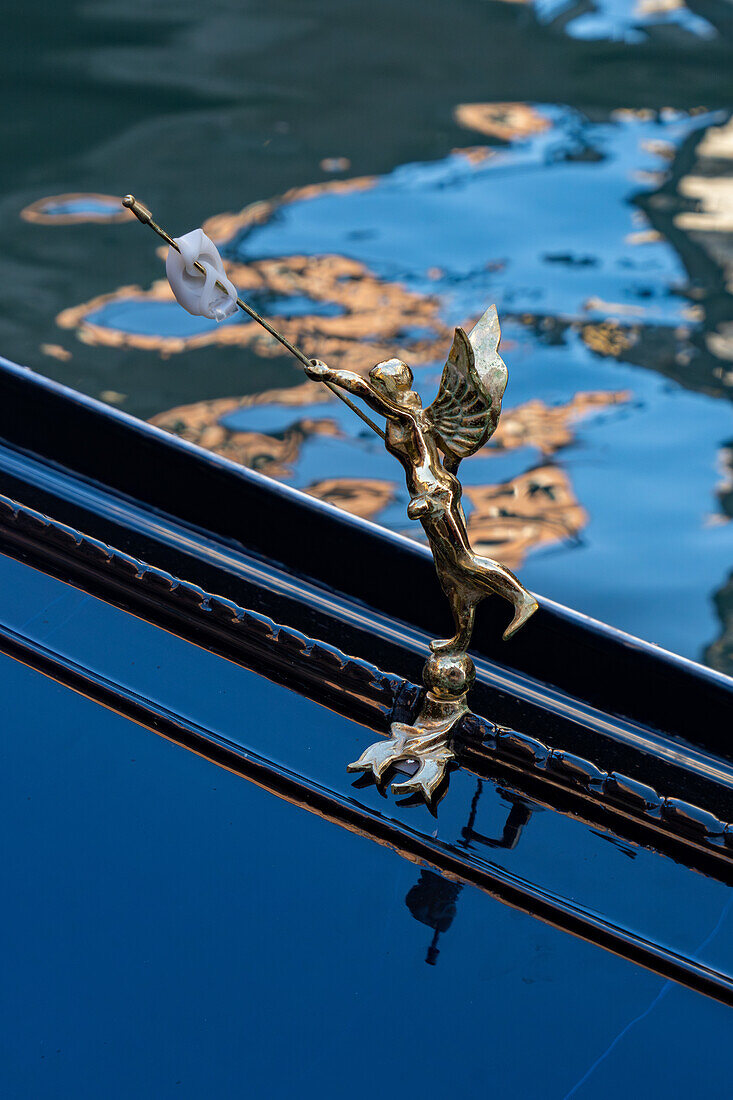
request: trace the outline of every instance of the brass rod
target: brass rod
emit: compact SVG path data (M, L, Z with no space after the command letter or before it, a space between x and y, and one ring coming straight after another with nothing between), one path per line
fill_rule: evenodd
M305 367L311 366L311 360L298 348L292 344L265 319L237 295L236 305L278 341ZM180 253L180 248L174 239L153 220L151 212L131 195L127 195L122 200L122 205L131 211L141 223L148 226L171 247ZM345 404L366 424L384 440L386 434L343 393L331 383L324 381L328 389ZM195 268L204 275L208 274L200 261L194 261ZM215 284L223 293L228 294L226 287L217 279Z

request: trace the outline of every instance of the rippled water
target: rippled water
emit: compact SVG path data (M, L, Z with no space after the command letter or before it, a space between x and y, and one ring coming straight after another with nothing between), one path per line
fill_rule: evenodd
M476 547L518 569L529 588L727 672L733 670L733 436L729 398L733 377L733 147L730 4L612 0L588 4L483 2L213 3L109 4L93 0L85 5L30 3L11 23L3 45L6 107L0 122L10 154L0 193L6 285L0 312L0 352L268 474L413 537L400 471L375 437L242 317L219 327L181 312L169 295L153 236L119 214L114 197L132 189L175 235L202 223L218 243L243 294L309 354L360 372L395 353L412 364L425 403L433 398L455 324L469 325L493 301L500 309L510 381L501 426L489 447L462 465L471 537Z

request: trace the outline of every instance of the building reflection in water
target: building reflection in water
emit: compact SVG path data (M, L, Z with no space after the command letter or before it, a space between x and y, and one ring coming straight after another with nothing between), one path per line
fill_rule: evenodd
M705 466L705 448L730 434L714 401L704 409L689 394L728 398L733 378L730 234L733 205L730 125L721 111L619 110L593 121L567 108L516 103L463 103L454 109L457 121L485 144L459 149L433 163L404 165L387 175L324 182L209 219L204 228L221 245L231 276L249 298L307 353L361 373L395 353L416 367L416 387L426 403L433 399L453 324L470 325L489 301L496 301L503 320L505 357L510 369L509 405L490 447L462 465L471 538L482 552L533 570L528 583L558 599L694 657L710 639L709 594L725 568L721 533L701 533L715 494L715 473ZM152 418L160 427L394 530L420 537L405 519L404 493L382 453L317 385L294 376L293 386L177 406ZM165 357L209 347L247 348L265 359L280 353L268 336L240 317L219 326L181 314L162 279L146 290L127 286L61 312L58 324L88 344L153 352ZM600 553L602 566L578 554L573 562L533 551L557 546ZM634 24L653 37L661 13L634 12ZM588 561L584 601L576 599L581 558ZM672 442L682 424L692 465ZM684 575L686 604L673 607ZM718 649L707 648L708 659L720 664ZM686 484L685 492L669 493L670 483ZM609 424L622 429L611 441Z
M534 467L505 482L466 486L464 497L469 519L469 533L477 552L497 557L514 569L532 548L576 538L584 526L588 516L575 497L569 477L561 467L548 463ZM204 402L178 408L153 418L154 424L244 465L276 478L289 479L300 458L302 447L312 436L343 438L336 422L327 416L296 418L275 434L226 428L227 418L238 410L279 404L278 392L230 401ZM527 447L549 457L574 442L573 425L586 414L630 400L628 390L604 393L579 393L565 405L550 407L535 399L505 413L488 452L501 453ZM379 521L382 512L404 493L397 480L354 477L326 477L302 486L307 493L361 517ZM299 398L309 405L322 394L313 392L313 383L287 391L291 407ZM403 533L419 538L420 532L404 523Z
M472 505L468 526L471 542L478 553L499 559L510 568L517 569L532 548L574 539L587 523L587 514L577 501L566 473L559 466L545 465L526 472L508 482L495 485L473 486L466 489L466 494Z

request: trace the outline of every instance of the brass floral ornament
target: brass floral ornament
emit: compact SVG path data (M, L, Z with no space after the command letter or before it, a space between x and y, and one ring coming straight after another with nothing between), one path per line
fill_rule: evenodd
M422 674L428 692L414 725L393 722L390 739L369 746L348 770L370 772L379 783L396 765L418 764L415 773L391 787L396 794L415 794L432 801L445 778L447 766L455 756L451 734L468 711L467 696L475 678L475 667L468 653L478 604L488 595L498 594L510 602L515 612L502 637L508 639L537 611L537 602L508 568L489 558L478 555L471 546L461 501L462 487L457 475L460 462L483 446L497 428L508 372L499 354L500 328L495 306L490 306L469 334L457 327L435 401L426 409L412 386L414 375L407 364L395 358L375 365L366 379L350 371L332 369L320 360L310 360L240 298L217 264L218 254L198 257L191 248L192 233L176 242L155 223L149 211L129 195L122 202L144 224L149 225L177 254L167 267L174 295L187 308L201 309L195 296L220 292L262 326L301 362L310 378L322 382L385 440L386 449L403 465L409 494L408 517L421 523L430 546L440 583L450 604L456 632L449 638L434 641ZM345 394L359 398L386 421L386 431L379 428ZM185 294L176 284L176 277L186 280Z

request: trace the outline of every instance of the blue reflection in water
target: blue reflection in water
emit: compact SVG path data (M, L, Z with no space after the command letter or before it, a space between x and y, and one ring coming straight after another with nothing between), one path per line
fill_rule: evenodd
M120 215L120 203L118 199L110 200L102 199L93 195L88 195L55 202L51 201L43 205L43 215L92 215L99 214Z
M533 7L541 21L549 24L563 18L565 31L573 38L589 40L610 39L633 43L645 42L657 29L673 28L699 38L713 38L717 33L711 23L681 3L677 5L660 3L629 5L628 0L595 0L591 10L579 0L535 0Z
M368 189L345 194L328 193L282 207L277 218L249 230L225 250L239 261L296 254L335 253L355 258L386 279L399 279L414 291L440 295L447 319L459 321L483 311L489 301L495 301L501 314L510 310L578 317L591 296L637 309L647 324L678 320L683 302L671 289L685 278L679 256L663 240L637 247L627 239L634 228L630 203L635 193L652 188L639 182L637 173L662 169L665 163L645 145L660 138L677 146L688 134L723 116L672 117L666 124L633 118L594 126L570 111L541 106L540 112L553 121L552 127L517 149L503 150L477 166L459 154L435 163L402 166ZM569 255L571 262L559 263L556 258ZM589 274L588 259L597 261ZM437 269L442 273L438 278L428 276Z

